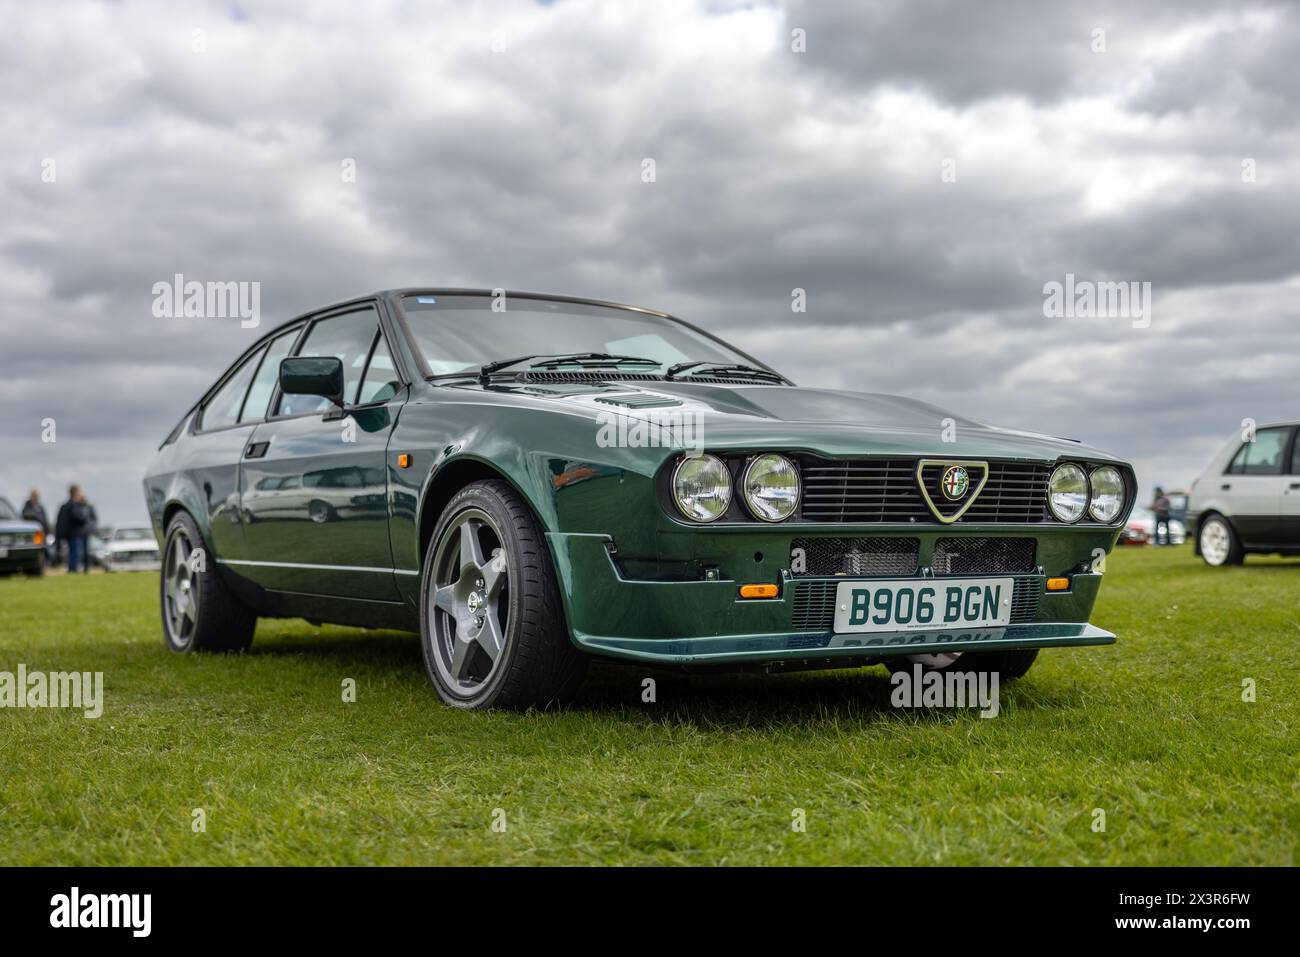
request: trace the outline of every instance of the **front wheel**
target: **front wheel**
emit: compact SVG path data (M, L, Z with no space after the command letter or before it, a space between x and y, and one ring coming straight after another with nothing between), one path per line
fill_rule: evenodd
M540 709L569 699L582 681L588 658L570 642L555 578L542 530L521 498L503 480L473 482L447 504L432 535L424 563L421 592L421 637L427 673L440 698L458 708Z
M165 641L169 649L180 653L205 652L235 652L247 650L251 644L256 624L256 614L236 598L219 578L212 556L208 555L196 524L190 515L180 511L169 524L165 540L161 570L161 606Z
M1243 564L1244 552L1237 536L1229 523L1221 516L1213 515L1202 524L1199 535L1199 545L1201 554L1206 564L1215 567Z

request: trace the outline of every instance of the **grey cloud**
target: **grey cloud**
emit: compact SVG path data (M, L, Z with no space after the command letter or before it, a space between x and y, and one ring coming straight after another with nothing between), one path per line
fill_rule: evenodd
M1300 172L1300 131L1289 110L1300 24L1289 7L1202 2L1135 4L894 3L701 6L621 5L616 15L592 3L381 6L363 20L327 7L261 4L238 19L224 5L70 3L41 9L0 1L0 293L0 495L83 479L109 519L143 515L137 478L152 449L201 390L262 330L308 308L377 288L416 283L512 287L610 298L666 308L725 335L803 381L905 393L1008 425L1075 436L1130 456L1166 485L1188 478L1244 417L1294 416L1295 339L1298 225L1290 184ZM1157 317L1150 331L1044 321L1041 286L1069 271L1081 277L1151 280ZM188 278L261 281L263 326L250 332L229 321L156 320L149 312L152 284L180 272ZM40 445L39 421L59 420L58 446ZM1258 158L1259 182L1240 183L1239 160ZM791 288L807 289L809 313L790 313ZM808 53L789 51L791 27L808 30ZM1108 53L1090 52L1091 27L1107 28ZM40 181L42 158L58 159L58 183ZM958 182L940 182L940 161L956 157ZM208 30L205 55L189 50L194 26ZM342 159L356 159L357 183L340 182ZM657 182L640 181L642 158L657 160ZM501 54L488 47L494 30L507 38Z

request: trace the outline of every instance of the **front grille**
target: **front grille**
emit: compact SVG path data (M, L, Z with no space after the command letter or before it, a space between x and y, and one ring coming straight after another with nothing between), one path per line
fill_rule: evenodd
M935 542L930 568L936 576L1032 572L1035 566L1036 540L1028 538L940 538Z
M964 515L962 521L998 523L1031 523L1043 521L1046 517L1046 496L1051 470L1050 465L1033 463L989 462L989 479L983 491Z
M834 460L808 457L800 463L803 489L801 513L804 520L830 523L913 522L938 523L922 496L916 480L916 459ZM1045 520L1045 498L1051 466L1037 463L990 462L988 479L979 495L957 523L1035 523ZM978 469L972 480L972 492L978 483Z
M911 576L917 572L920 542L919 538L802 538L793 540L791 548L791 572L794 577L821 577L841 575L856 576Z
M115 553L109 556L110 560L117 564L126 564L137 563L141 564L150 563L156 563L161 559L158 551L154 550L152 551L142 551Z
M868 460L836 461L807 459L801 467L803 519L824 522L903 522L933 519L922 499L915 480L915 463L910 460Z
M799 581L794 584L791 626L794 631L829 632L833 630L838 581ZM1039 601L1043 586L1043 577L1035 576L1016 576L1014 582L1010 623L1015 624L1033 622L1037 617Z

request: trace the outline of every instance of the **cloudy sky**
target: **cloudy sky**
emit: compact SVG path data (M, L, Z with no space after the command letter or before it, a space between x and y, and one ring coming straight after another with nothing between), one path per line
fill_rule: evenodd
M667 309L729 338L803 383L912 395L990 422L1078 437L1133 459L1145 484L1184 485L1244 420L1300 416L1300 10L1288 3L877 2L415 2L368 5L364 17L348 3L0 2L0 492L17 503L33 484L54 504L70 480L83 482L105 521L144 519L139 479L153 449L195 397L266 326L323 303L380 288L416 284L512 288L616 299ZM189 279L261 282L262 327L152 316L152 285L179 273ZM1044 285L1065 279L1151 282L1151 320L1045 318ZM807 313L791 312L794 288L806 289ZM42 442L42 420L53 418L57 441Z

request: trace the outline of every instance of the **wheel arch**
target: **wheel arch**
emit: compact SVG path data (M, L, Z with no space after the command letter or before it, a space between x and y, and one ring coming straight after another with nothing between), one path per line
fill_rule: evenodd
M434 472L424 491L419 508L418 535L418 558L422 569L433 532L442 513L448 503L460 490L476 481L499 480L509 485L525 504L544 532L547 526L527 492L504 471L489 461L473 456L462 456L445 463Z
M183 512L189 516L196 526L203 538L205 547L211 549L211 541L210 530L201 519L196 509L182 499L175 498L167 501L162 514L162 538L165 543L168 527L177 514Z

